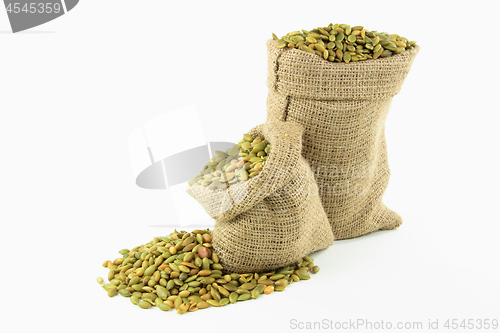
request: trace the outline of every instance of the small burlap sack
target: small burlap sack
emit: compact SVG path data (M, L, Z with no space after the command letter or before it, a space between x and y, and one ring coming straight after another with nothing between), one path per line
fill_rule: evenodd
M272 122L256 127L249 132L252 136L263 136L271 145L271 152L262 171L256 176L245 182L232 185L226 190L209 190L202 186L188 187L187 192L199 202L210 216L217 220L212 235L212 245L226 271L239 273L258 272L276 269L296 262L310 253L326 248L333 243L333 235L318 194L315 180L307 161L301 156L303 131L301 125L281 122Z
M302 154L310 164L318 184L323 206L329 218L335 239L345 239L360 236L376 230L394 229L402 224L402 218L382 203L382 197L389 180L389 171L385 135L385 120L393 97L399 92L419 49L418 47L390 57L349 63L329 62L313 54L290 48L278 49L275 42L271 39L268 43L268 82L267 121L283 121L300 124L304 127L303 148Z

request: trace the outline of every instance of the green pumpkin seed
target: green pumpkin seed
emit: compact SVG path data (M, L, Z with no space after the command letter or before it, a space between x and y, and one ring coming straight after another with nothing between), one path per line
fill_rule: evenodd
M393 44L389 44L385 46L384 45L384 49L395 52L396 50L397 52L397 46L396 46Z
M221 299L220 293L215 289L217 288L211 288L210 292L214 300L218 301L222 300Z
M349 63L351 60L351 54L347 52L345 52L343 56L343 58L344 62Z
M197 307L200 309L204 309L209 307L211 305L208 302L202 301L197 303Z
M141 300L140 300L137 305L141 308L144 309L148 309L152 306L149 302Z
M135 284L138 284L140 282L141 278L139 277L134 277L129 281L128 285L131 286Z
M245 283L240 286L240 289L247 290L251 290L256 287L256 283L254 282L250 283Z
M183 302L182 298L181 297L177 297L174 302L174 308L178 310L180 306Z
M215 263L213 264L212 265L212 269L215 270L219 270L219 271L223 269L222 265L220 264Z
M143 277L154 275L152 274L156 271L156 267L155 266L152 266L148 267L145 271L143 276L145 276Z
M242 301L249 300L251 298L251 294L249 293L247 294L242 294L238 296L237 301Z
M161 286L158 286L156 289L156 290L158 297L162 299L162 300L166 300L168 296L168 290L165 288Z
M283 278L284 276L284 274L276 274L271 276L270 275L269 280L275 281Z
M210 268L210 263L208 258L203 258L202 263L202 269L205 270L209 270Z
M275 282L275 286L284 286L284 287L288 286L288 281L285 279L280 279Z
M298 277L303 280L307 280L311 278L310 277L308 273L302 270L298 270L297 273Z
M231 293L229 297L229 301L232 303L236 303L237 300L239 296L240 295L235 292L231 292Z
M158 298L156 298L155 301L155 306L160 306L158 305L164 303L162 299Z
M259 281L258 284L265 285L265 286L269 285L273 285L274 283L274 281L269 279L266 279Z
M336 55L338 59L343 60L343 51L341 49L337 49L336 51Z
M239 288L233 284L229 283L228 283L224 285L225 286L223 287L229 291L235 291Z
M108 291L112 289L116 289L117 287L116 285L112 284L106 284L101 287L108 292Z
M118 291L121 296L126 297L131 297L131 293L127 290L126 289L122 289Z
M142 289L144 286L144 284L137 284L130 286L136 291L142 291Z
M188 273L190 272L190 268L189 268L186 266L182 265L178 265L178 267L181 272Z
M151 293L144 293L141 298L142 300L146 300L148 299L153 301L158 297L155 294Z
M216 307L220 307L220 306L219 302L216 301L212 299L208 299L206 302L210 304L212 306Z
M256 290L261 294L264 290L266 286L261 284L258 284L255 288L254 290Z
M252 289L251 296L253 299L257 299L260 296L261 292L260 293L258 289L254 289L253 291Z
M108 290L108 295L109 297L113 297L113 296L117 295L118 292L116 288L111 288L113 289Z
M215 278L213 277L206 277L202 279L201 280L200 282L206 285L211 284L215 282Z
M392 55L392 52L389 50L384 50L381 55L383 57L388 57Z
M164 303L159 303L157 306L160 310L165 311L169 311L173 309L168 305L169 304Z
M308 42L312 44L313 43L317 43L317 39L313 37L306 37L306 42Z

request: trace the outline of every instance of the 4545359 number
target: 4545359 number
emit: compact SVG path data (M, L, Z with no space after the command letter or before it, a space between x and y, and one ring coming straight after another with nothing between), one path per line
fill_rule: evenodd
M61 12L62 8L60 3L26 3L23 5L19 3L9 3L6 9L8 13L29 13L33 14L38 13L46 13L48 14L53 13L57 13Z
M484 329L495 329L495 330L499 327L499 323L497 319L471 319L465 320L464 318L461 322L457 319L448 319L444 325L445 328L454 330L459 329L469 329L469 330L473 329L477 330Z

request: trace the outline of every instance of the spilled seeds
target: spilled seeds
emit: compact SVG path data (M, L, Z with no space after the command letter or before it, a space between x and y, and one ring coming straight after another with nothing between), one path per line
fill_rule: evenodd
M285 290L287 286L298 281L310 279L310 272L315 273L319 272L319 267L314 265L313 259L307 256L294 265L283 267L277 270L264 273L226 274L217 255L212 249L212 238L210 229L189 231L176 231L164 237L156 237L147 244L119 251L122 256L112 261L106 260L102 265L109 269L108 278L109 282L101 286L111 298L119 294L130 299L131 303L143 309L157 307L163 311L177 310L178 315L212 307L218 307L258 298L263 294L267 295ZM98 277L98 283L103 283L103 277Z

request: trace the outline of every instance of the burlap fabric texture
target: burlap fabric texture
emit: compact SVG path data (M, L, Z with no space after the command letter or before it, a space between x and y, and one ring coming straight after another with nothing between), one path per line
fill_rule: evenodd
M245 273L271 270L295 263L303 257L313 252L326 248L334 242L333 234L319 197L316 182L307 161L301 156L303 131L301 125L282 122L270 122L253 128L249 133L253 136L262 136L271 143L271 152L262 171L256 176L245 182L232 185L226 190L209 190L202 186L188 187L187 192L198 201L210 216L216 219L212 243L214 251L218 254L221 263L228 272Z
M385 122L392 99L400 90L418 51L418 47L390 57L349 63L329 62L316 55L296 49L279 49L272 39L268 44L268 80L267 121L283 121L300 124L304 127L303 146L302 154L310 164L318 184L320 196L336 239L347 239L363 235L378 230L395 229L403 223L401 217L382 203L382 197L389 181L389 170L385 134Z

